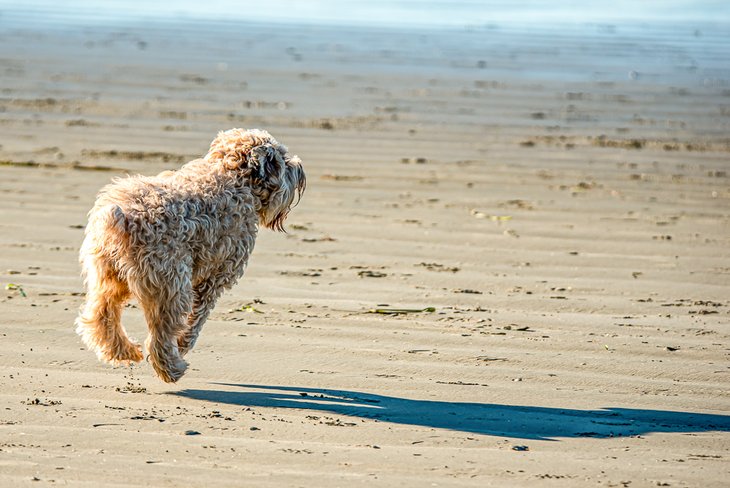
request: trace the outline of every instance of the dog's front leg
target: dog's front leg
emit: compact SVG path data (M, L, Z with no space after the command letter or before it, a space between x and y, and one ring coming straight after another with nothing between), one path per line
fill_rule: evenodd
M224 263L204 280L195 286L193 293L194 297L192 311L188 316L187 325L183 332L178 337L178 346L181 357L194 347L198 337L217 301L225 289L232 287L237 279L237 274L231 273L231 269L239 269L243 267L244 259L248 257L248 253L243 253L240 258Z
M177 339L179 353L182 357L193 348L202 329L210 313L214 307L217 299L220 295L220 290L200 287L194 291L193 311L188 315L186 327Z

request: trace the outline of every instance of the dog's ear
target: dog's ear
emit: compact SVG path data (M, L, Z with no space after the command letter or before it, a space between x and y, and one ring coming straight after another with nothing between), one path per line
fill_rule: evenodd
M279 177L286 164L281 149L284 146L275 146L270 143L265 143L252 148L248 156L248 165L251 169L251 176L256 179L263 181ZM284 148L283 152L285 155L286 151Z

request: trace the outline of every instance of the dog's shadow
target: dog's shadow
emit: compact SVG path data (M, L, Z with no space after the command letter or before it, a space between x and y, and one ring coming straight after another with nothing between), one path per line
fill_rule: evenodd
M663 432L684 433L710 431L730 432L730 416L698 413L621 408L604 408L597 410L583 410L528 406L417 400L347 391L280 386L213 383L227 389L185 389L171 394L198 400L250 407L294 408L402 424L454 430L469 433L529 439L552 440L559 438L590 437L605 438Z

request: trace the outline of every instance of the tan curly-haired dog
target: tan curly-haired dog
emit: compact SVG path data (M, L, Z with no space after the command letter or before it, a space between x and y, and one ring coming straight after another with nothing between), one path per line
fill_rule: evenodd
M166 171L156 176L135 176L117 179L101 190L90 213L80 257L87 288L86 302L76 322L77 330L84 342L102 360L117 365L143 360L141 345L131 342L120 322L123 305L134 295L144 312L150 333L146 342L149 360L160 378L167 382L175 382L184 374L187 364L182 358L193 346L209 314L223 290L232 287L243 274L254 245L259 225L280 231L296 196L301 197L306 181L300 160L264 130L232 129L218 134L205 157L188 163L176 171Z

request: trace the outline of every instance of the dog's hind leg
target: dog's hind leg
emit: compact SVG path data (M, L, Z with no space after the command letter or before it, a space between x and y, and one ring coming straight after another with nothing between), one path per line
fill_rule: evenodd
M186 326L186 322L192 308L192 287L190 283L189 274L185 270L186 266L181 265L175 270L168 270L164 276L159 276L154 279L147 278L141 286L135 285L135 292L144 311L150 334L146 342L149 361L160 378L166 382L175 382L183 376L188 365L180 356L177 339Z
M86 277L87 292L85 305L76 321L76 330L88 348L96 353L99 359L114 364L127 364L141 361L143 357L140 345L132 342L127 335L121 323L121 316L123 307L130 297L130 291L126 283L119 278L114 270L104 257L92 254L84 257L84 270Z

